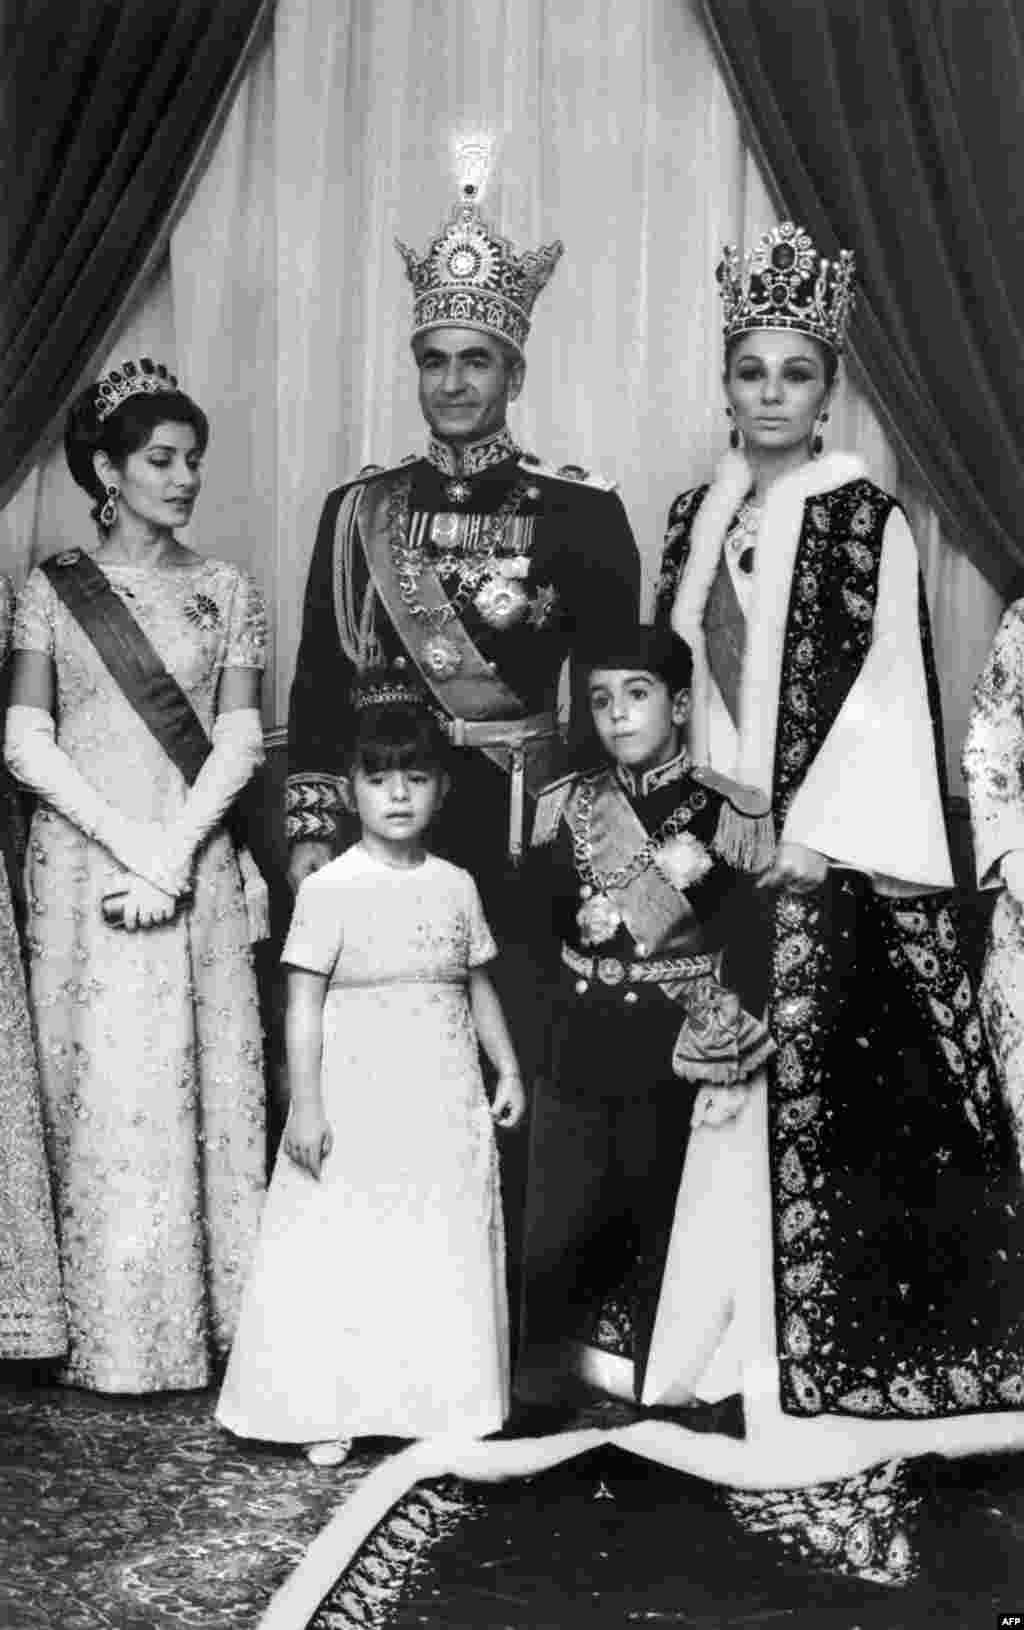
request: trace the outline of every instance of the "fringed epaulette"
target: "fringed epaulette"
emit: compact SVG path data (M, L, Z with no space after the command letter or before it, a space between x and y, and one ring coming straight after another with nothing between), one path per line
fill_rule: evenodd
M617 490L617 483L602 477L582 466L574 464L555 466L542 460L535 454L525 453L520 456L519 463L524 472L562 480L591 487L597 490L608 492Z
M577 773L572 772L545 786L538 795L531 838L531 847L541 847L554 841L576 784L579 778Z
M769 797L758 789L743 785L704 766L693 769L693 777L721 796L722 800L717 827L710 846L718 856L737 869L750 872L759 872L771 865L775 850L775 832Z

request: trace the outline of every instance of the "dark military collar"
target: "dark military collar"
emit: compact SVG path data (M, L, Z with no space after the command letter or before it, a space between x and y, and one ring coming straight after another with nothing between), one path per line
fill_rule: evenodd
M692 766L692 759L685 748L666 763L637 774L624 765L616 763L615 774L626 791L633 797L646 797L688 774Z
M427 460L446 477L470 477L511 458L519 458L520 450L506 424L491 435L460 449L455 448L434 436L430 437L426 454Z

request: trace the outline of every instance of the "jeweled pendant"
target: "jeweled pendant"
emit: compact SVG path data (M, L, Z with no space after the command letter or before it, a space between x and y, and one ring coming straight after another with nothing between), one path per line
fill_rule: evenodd
M522 620L529 607L529 595L518 580L497 574L487 578L474 598L474 604L483 621L493 628L504 629Z
M462 664L462 657L454 642L442 633L434 632L421 646L421 658L424 666L433 677L442 680L449 679L457 673Z

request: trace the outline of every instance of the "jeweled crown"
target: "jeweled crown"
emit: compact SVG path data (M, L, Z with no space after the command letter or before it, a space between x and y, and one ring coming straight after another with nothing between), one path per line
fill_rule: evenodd
M528 335L533 304L551 277L565 246L559 241L521 254L481 214L476 183L467 182L461 187L462 198L421 257L396 238L414 293L413 337L440 324L476 329L506 340L521 354Z
M142 357L138 361L130 360L124 361L119 369L112 369L98 381L95 402L97 418L101 423L125 401L138 394L153 394L176 391L178 387L177 378L161 363L154 363L149 357Z
M842 249L834 261L819 255L807 230L787 220L766 232L742 259L734 246L725 246L717 274L723 306L725 342L743 333L766 329L784 329L809 334L841 354L855 297L853 282L855 259L852 251Z

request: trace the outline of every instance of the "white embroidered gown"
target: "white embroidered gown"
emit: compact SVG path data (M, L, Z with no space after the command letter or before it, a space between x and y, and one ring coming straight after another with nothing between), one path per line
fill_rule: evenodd
M508 1407L508 1353L503 1230L496 1146L466 989L466 971L494 957L495 948L470 874L432 855L412 870L391 868L356 845L302 884L283 957L287 964L330 975L324 1012L322 1095L335 1142L318 1182L280 1153L269 1190L259 1246L217 1411L219 1422L236 1434L280 1442L303 1442L357 1435L485 1434L500 1427Z
M66 1348L66 1332L49 1181L44 1152L35 1046L27 1006L23 966L5 867L0 859L0 1359L26 1359L59 1356ZM14 613L14 596L8 579L0 576L0 667L7 655ZM12 811L0 808L0 818L7 819Z
M33 816L28 859L30 997L38 1038L44 1114L71 1342L61 1378L100 1391L140 1393L208 1385L216 1355L228 1351L258 1223L265 1173L263 1058L257 995L240 874L232 839L219 827L202 846L195 868L194 902L168 925L130 933L111 927L101 917L100 898L120 885L125 874L109 853L44 804ZM18 604L14 648L51 655L55 666L58 744L105 799L136 821L169 824L188 795L184 779L118 688L93 645L40 570L31 574ZM219 675L225 666L264 667L266 612L252 580L231 564L207 560L176 570L113 564L105 572L192 703L207 733L212 729Z

